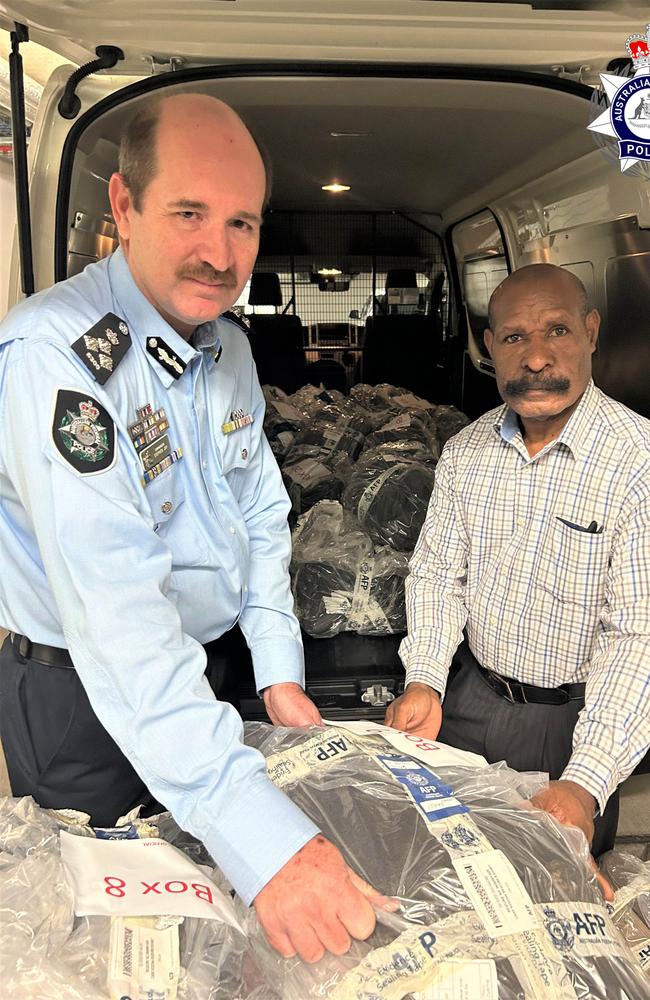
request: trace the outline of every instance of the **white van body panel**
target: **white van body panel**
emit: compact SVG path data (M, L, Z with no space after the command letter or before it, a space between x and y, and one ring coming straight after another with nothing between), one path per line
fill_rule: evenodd
M80 64L94 58L96 44L119 46L126 55L117 72L130 74L159 63L163 68L172 58L181 60L183 65L197 65L207 61L303 60L406 61L546 69L588 67L592 76L611 59L624 53L625 37L643 27L648 10L642 3L625 5L623 11L586 11L564 10L538 10L524 3L394 0L182 0L113 0L110 4L75 0L1 0L0 11L6 22L18 20L29 25L32 39Z

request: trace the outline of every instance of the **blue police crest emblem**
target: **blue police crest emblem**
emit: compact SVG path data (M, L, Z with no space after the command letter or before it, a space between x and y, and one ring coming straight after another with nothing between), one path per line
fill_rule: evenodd
M609 74L600 74L602 85L610 105L587 129L617 139L621 170L625 171L637 163L650 162L650 24L647 24L645 35L639 33L628 37L626 46L633 65L634 73L633 77L622 77Z
M559 917L551 907L544 907L543 911L545 917L544 926L554 946L558 951L565 952L573 949L575 939L570 920Z
M454 827L452 831L445 832L440 838L442 843L447 847L453 850L461 850L466 847L474 847L478 842L478 838L474 832L461 823L457 823Z

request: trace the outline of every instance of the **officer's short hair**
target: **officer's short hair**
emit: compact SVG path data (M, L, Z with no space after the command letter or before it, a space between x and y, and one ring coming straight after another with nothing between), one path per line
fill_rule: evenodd
M121 137L118 158L118 170L130 192L136 211L141 211L143 193L155 175L157 167L156 142L156 131L160 117L161 107L165 100L165 96L157 96L144 102L129 120ZM264 146L246 126L259 152L265 169L266 185L263 210L267 208L271 196L272 174L270 158Z

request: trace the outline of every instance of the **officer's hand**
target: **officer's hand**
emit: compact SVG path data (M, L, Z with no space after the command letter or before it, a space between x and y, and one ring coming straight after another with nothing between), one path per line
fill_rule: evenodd
M596 799L578 783L568 780L549 781L549 787L537 794L531 800L532 804L554 816L560 823L577 827L584 833L590 847L594 837L594 816L596 805ZM615 897L612 888L598 868L594 859L590 858L591 865L596 875L605 899L611 901Z
M418 682L411 682L407 686L403 695L398 698L388 706L385 718L386 725L399 730L435 740L438 735L442 721L442 707L438 693L426 684Z
M254 906L270 945L286 958L297 955L309 963L317 962L327 950L336 955L342 955L350 948L352 938L364 940L374 931L376 920L372 904L391 910L398 909L399 903L384 897L363 880L347 865L338 849L321 835L317 835L292 857L255 898Z
M291 682L286 682L273 685L263 690L263 700L269 717L274 725L293 727L298 727L314 725L323 725L322 718L318 709L299 684Z

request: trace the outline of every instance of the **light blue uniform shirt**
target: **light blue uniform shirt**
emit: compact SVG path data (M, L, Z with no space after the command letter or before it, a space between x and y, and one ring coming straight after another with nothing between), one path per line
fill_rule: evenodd
M258 691L277 682L304 682L303 650L289 585L290 537L286 519L290 506L277 465L262 430L264 404L246 335L227 318L199 327L190 345L169 326L137 288L121 251L16 306L0 327L0 624L37 642L68 649L97 716L151 791L172 813L182 827L201 839L242 898L249 903L270 879L318 830L267 778L262 755L241 743L242 723L232 706L216 701L204 675L206 659L202 646L239 622L251 650ZM79 474L55 444L54 407L59 389L85 394L100 403L115 424L115 461L105 470ZM70 346L110 311L128 323L132 345L102 387ZM171 449L182 449L182 457L145 486L142 467L128 428L146 404L165 410ZM162 340L186 367L178 380L145 349L151 337ZM222 429L234 410L254 415L253 423L226 434Z

